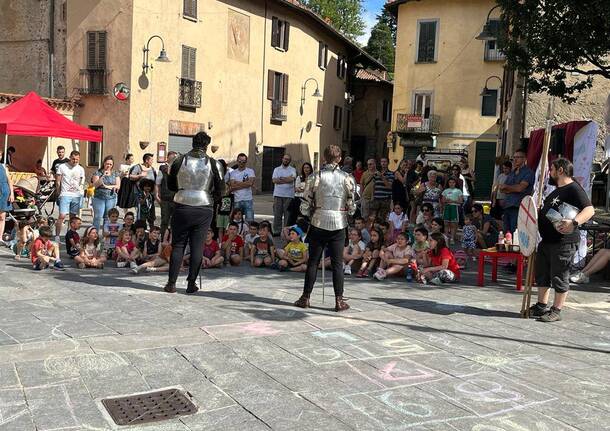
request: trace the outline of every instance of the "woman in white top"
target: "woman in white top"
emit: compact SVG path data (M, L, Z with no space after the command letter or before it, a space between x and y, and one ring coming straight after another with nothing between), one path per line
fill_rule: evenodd
M301 173L297 177L295 181L295 196L290 204L290 208L289 212L290 216L286 226L290 226L295 224L298 217L301 216L300 209L301 202L303 198L304 194L305 187L307 179L313 172L313 166L308 162L304 162L301 168Z

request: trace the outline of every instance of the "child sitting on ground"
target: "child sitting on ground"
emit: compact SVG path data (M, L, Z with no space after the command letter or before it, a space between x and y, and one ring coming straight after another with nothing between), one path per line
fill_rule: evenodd
M218 244L214 237L214 231L210 228L208 231L206 239L203 246L203 251L202 268L218 268L222 267L224 260L222 253Z
M244 219L242 210L239 208L234 208L231 213L230 217L230 221L236 224L238 228L238 235L242 237L242 240L247 235L249 231L249 227L248 223Z
M136 274L144 270L147 272L169 272L169 263L172 251L171 240L171 230L169 227L164 234L164 238L160 245L160 253L152 259L132 269L132 271Z
M477 234L478 230L472 223L472 214L469 213L464 216L464 221L462 241L462 247L465 252L470 259L475 260L475 251L477 244Z
M123 222L124 222L122 229L126 229L130 230L134 235L136 233L134 224L135 220L135 216L133 212L129 211L130 212L126 212L123 218Z
M343 267L345 275L352 275L352 267L356 262L361 263L362 257L364 253L366 246L362 240L360 232L357 228L351 228L349 231L349 240L348 244L344 249L343 255L344 265Z
M270 235L271 227L268 222L262 222L259 226L259 238L255 239L250 257L252 267L270 267L275 261L275 247L272 239Z
M280 259L278 264L280 271L288 270L294 272L305 272L307 268L308 254L308 250L307 245L302 242L301 239L304 232L297 226L292 226L289 231L289 243L282 249L277 251L279 259Z
M445 236L439 232L435 232L430 235L429 241L430 245L429 258L429 266L421 269L421 280L424 284L428 281L433 284L438 285L445 283L450 283L460 279L460 271L459 266L452 252L447 246Z
M419 268L423 267L428 265L428 252L430 248L428 241L428 231L424 226L419 226L414 229L414 236L415 240L413 244L413 249L416 254L416 261Z
M374 229L370 231L371 240L366 247L363 256L363 261L359 271L356 276L359 278L365 278L372 272L376 271L379 260L379 256L383 246L382 235L381 231L378 229Z
M106 258L102 251L98 233L95 227L91 226L86 229L82 241L81 240L80 254L74 258L77 264L79 269L92 268L103 269Z
M398 203L394 205L394 210L388 215L389 229L389 238L394 241L399 233L404 232L408 226L408 219L407 215L403 211L403 207Z
M81 220L78 216L74 216L70 218L69 224L69 228L65 236L66 251L70 258L74 259L76 257L80 255L81 249L81 241L79 236L78 231L81 225Z
M18 226L18 230L13 241L14 244L15 260L21 260L21 258L26 258L30 257L30 249L33 241L37 238L38 234L32 227L31 224L35 222L31 219L26 221L20 221Z
M154 225L151 229L147 239L144 240L143 254L141 258L142 262L147 262L156 259L161 251L161 243L160 239L161 231L160 227Z
M394 242L393 238L391 238L390 231L390 226L389 222L385 221L379 223L379 227L382 233L383 237L383 247L387 247L393 244Z
M365 245L369 243L371 238L370 235L370 231L366 228L365 224L365 220L361 217L357 217L354 221L355 226L354 227L359 230L360 234L361 234L361 238Z
M397 235L396 242L380 252L380 267L372 277L378 280L384 280L387 276L398 275L404 275L406 270L411 267L415 273L417 269L416 259L416 255L414 251L409 245L407 236L403 231Z
M42 270L51 267L57 270L63 270L65 269L60 257L59 245L51 242L52 232L49 226L40 227L39 236L33 243L31 247L31 257L32 265L34 270Z
M103 228L104 245L106 250L107 256L108 259L112 259L115 251L116 243L120 229L120 224L118 223L119 213L118 208L111 208L108 212L108 220L104 223Z
M231 222L227 228L222 243L222 253L225 265L230 263L233 266L239 266L243 259L244 245L244 241L238 234L238 224Z
M139 251L142 256L144 252L144 247L147 239L146 230L146 222L143 220L138 220L134 223L135 233L133 236L133 241Z
M255 239L259 237L258 235L259 223L255 221L251 221L249 225L249 230L248 234L244 236L245 249L244 253L246 256L250 256L253 245Z
M117 268L125 268L128 264L133 269L137 267L136 260L142 255L132 240L133 235L130 229L122 229L119 233L116 245L116 264Z

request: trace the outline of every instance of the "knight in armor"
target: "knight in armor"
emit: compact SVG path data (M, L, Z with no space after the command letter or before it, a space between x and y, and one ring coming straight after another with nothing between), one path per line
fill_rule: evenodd
M310 307L310 298L317 275L318 266L324 250L328 249L330 254L333 278L333 285L335 296L335 311L341 311L349 309L349 305L344 301L343 294L344 290L343 253L348 223L348 214L353 215L356 208L355 202L356 184L353 176L341 170L339 163L341 159L341 150L338 146L332 145L324 150L326 164L321 171L310 176L307 181L301 206L302 213L310 218L310 228L307 236L309 243L309 257L302 296L295 302L295 306L305 308Z
M204 132L199 132L194 136L191 151L176 158L170 168L168 178L168 188L176 193L174 197L175 208L171 223L172 233L172 251L170 261L169 278L164 290L169 293L176 293L176 283L182 262L186 245L190 244L190 260L187 289L185 293L190 294L197 292L199 288L196 283L202 263L203 245L214 214L214 201L219 201L223 191L223 184L222 179L224 175L222 165L207 155L206 150L212 139Z

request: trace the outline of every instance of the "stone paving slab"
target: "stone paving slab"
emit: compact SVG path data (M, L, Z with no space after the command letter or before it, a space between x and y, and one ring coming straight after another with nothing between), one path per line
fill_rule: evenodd
M196 414L150 425L122 428L152 431L249 430L451 430L484 431L609 430L610 404L610 285L603 281L571 293L562 321L552 326L518 318L522 295L510 285L510 276L503 273L499 284L473 288L474 274L466 270L462 285L440 287L411 285L396 279L381 283L347 277L346 290L352 309L339 315L333 311L332 289L328 286L324 303L321 288L314 291L311 310L300 310L290 305L300 294L303 276L242 267L205 272L200 293L186 297L182 278L176 296L161 292L165 275L133 275L119 269L35 273L0 249L0 269L4 282L0 290L0 430L117 430L100 407L100 398L178 386L189 393L198 407Z

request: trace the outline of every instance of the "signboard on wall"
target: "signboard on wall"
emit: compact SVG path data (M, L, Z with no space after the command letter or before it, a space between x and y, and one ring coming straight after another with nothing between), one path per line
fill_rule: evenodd
M407 115L407 128L421 128L423 124L423 119L421 115Z

